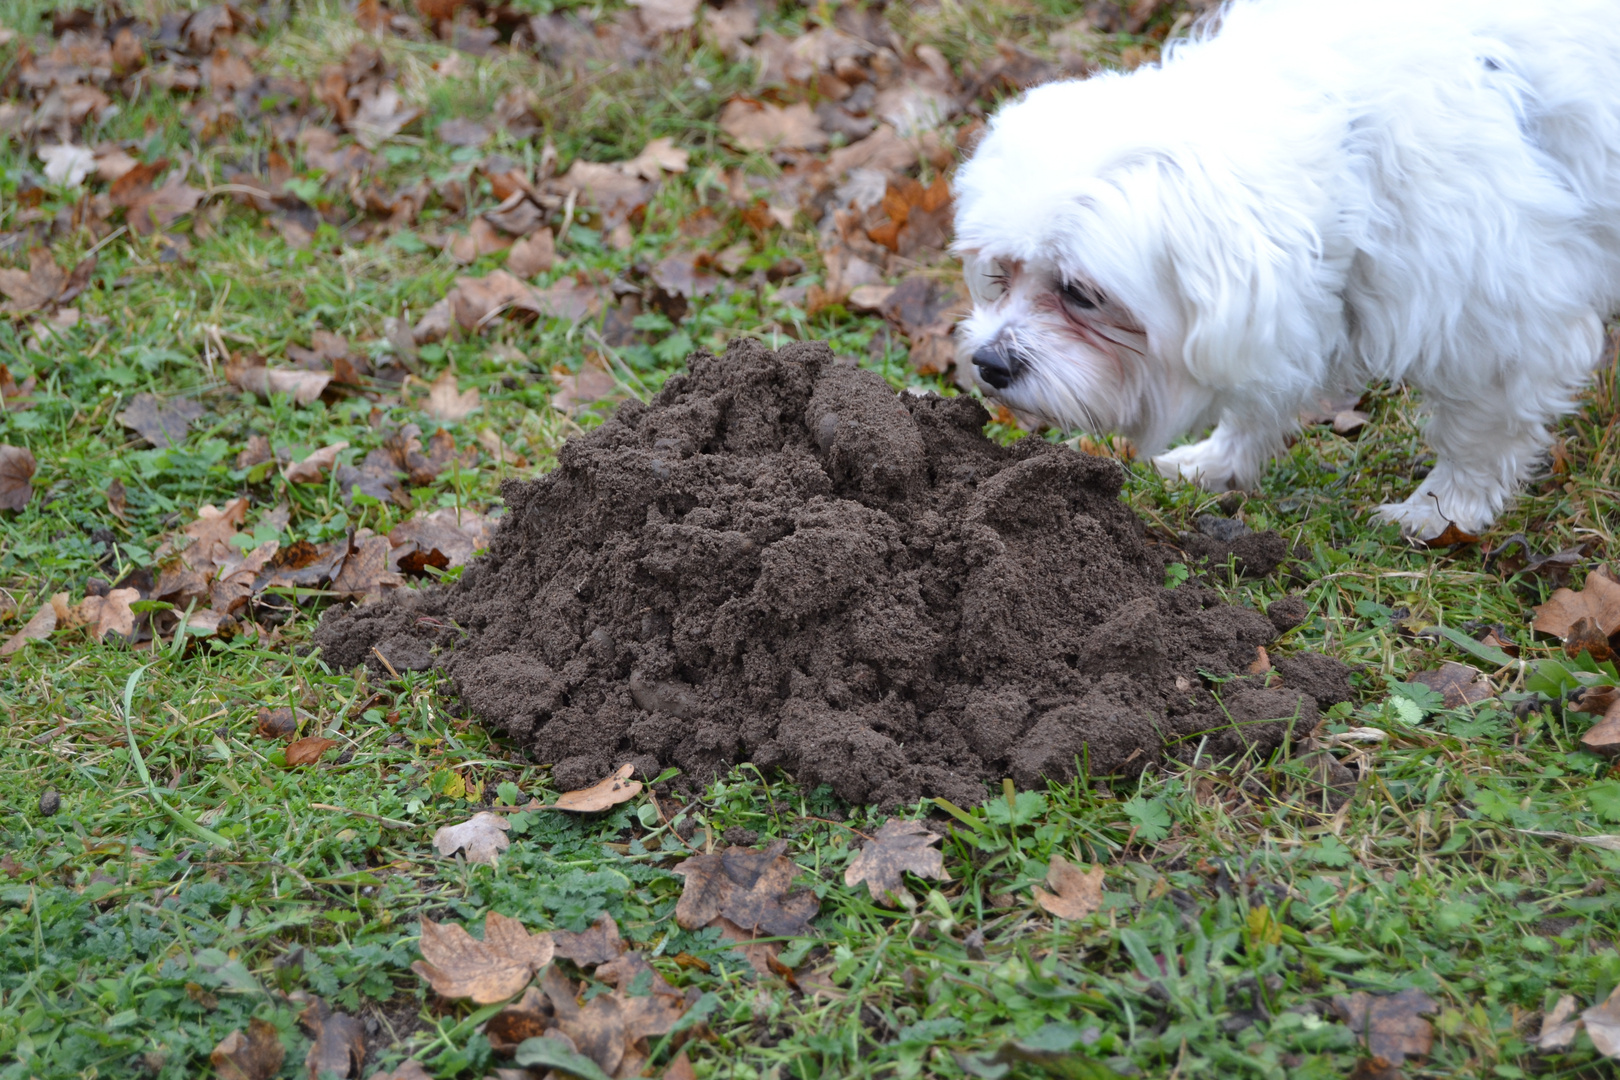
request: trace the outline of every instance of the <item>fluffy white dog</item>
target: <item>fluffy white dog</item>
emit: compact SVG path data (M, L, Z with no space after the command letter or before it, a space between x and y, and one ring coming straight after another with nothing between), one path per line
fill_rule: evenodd
M984 390L1022 416L1069 428L1124 432L1148 455L1214 423L1210 436L1155 457L1157 468L1216 489L1251 486L1296 429L1299 409L1318 396L1385 379L1417 387L1432 414L1426 432L1438 461L1416 492L1379 513L1418 537L1485 528L1549 446L1548 424L1570 409L1601 353L1604 318L1620 307L1620 0L1569 0L1551 7L1515 0L1240 0L1220 13L1218 30L1172 48L1162 66L1039 87L1001 110L957 179L956 241L975 306L957 334Z

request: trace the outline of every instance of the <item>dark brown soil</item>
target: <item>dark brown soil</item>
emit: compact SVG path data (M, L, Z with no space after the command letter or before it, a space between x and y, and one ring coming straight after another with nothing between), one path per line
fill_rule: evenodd
M1005 449L980 434L987 415L972 399L897 395L875 374L838 365L825 345L798 342L775 353L743 340L718 359L702 353L648 405L628 404L598 430L565 444L554 473L502 489L509 509L487 554L453 587L399 593L379 605L329 612L315 636L332 666L378 665L373 646L398 669L443 664L468 710L529 746L563 789L589 785L628 759L649 774L670 763L703 780L742 760L831 788L849 802L904 803L929 794L975 804L1005 775L1026 786L1054 777L1138 770L1168 754L1207 761L1278 745L1292 722L1310 730L1318 706L1349 694L1343 667L1320 657L1299 666L1299 689L1209 679L1244 669L1278 630L1259 612L1224 605L1197 584L1163 588L1164 560L1144 543L1141 523L1117 498L1125 474L1118 465L1027 437Z

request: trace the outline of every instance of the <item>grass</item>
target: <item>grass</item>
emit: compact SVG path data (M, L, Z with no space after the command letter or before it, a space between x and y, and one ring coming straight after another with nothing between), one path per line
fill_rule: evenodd
M1294 577L1245 582L1211 572L1227 599L1259 607L1297 591L1313 612L1277 649L1318 650L1360 666L1360 700L1332 711L1327 730L1375 726L1389 739L1356 754L1361 775L1345 809L1325 814L1309 767L1297 760L1202 762L1128 778L1093 777L988 802L946 822L946 882L913 882L913 907L890 909L843 885L841 871L881 818L745 766L687 805L704 845L735 829L783 839L822 901L813 938L786 943L804 992L752 970L714 935L676 927L674 854L641 802L592 818L514 812L511 849L496 869L437 859L427 839L481 805L550 797L548 772L459 713L447 687L430 674L371 683L304 650L319 605L308 605L267 634L139 652L70 632L26 648L0 669L1 744L0 1077L200 1076L221 1037L258 1015L281 1030L295 1075L306 1041L282 992L303 989L363 1018L381 1065L415 1056L438 1077L481 1077L495 1066L471 1008L436 1006L410 969L420 917L473 922L492 908L538 928L581 929L606 910L672 983L714 995L708 1037L691 1044L699 1077L763 1078L1002 1075L996 1051L1022 1038L1081 1048L1055 1066L1013 1059L1012 1075L1085 1075L1331 1077L1348 1074L1359 1051L1327 1003L1354 990L1425 989L1438 1004L1434 1051L1409 1076L1608 1076L1584 1033L1569 1054L1541 1056L1529 1048L1540 1013L1565 992L1594 1005L1620 983L1615 853L1535 834L1605 834L1620 817L1620 784L1577 741L1589 720L1529 693L1508 669L1501 701L1447 711L1409 685L1412 674L1463 655L1424 627L1499 624L1529 659L1553 654L1526 627L1548 584L1487 570L1479 548L1416 551L1366 518L1369 506L1405 496L1424 457L1416 401L1385 388L1359 441L1307 432L1243 506L1252 527L1281 529L1310 553ZM361 524L385 530L398 513L233 467L251 432L299 454L344 438L361 458L389 425L419 420L420 388L380 405L262 403L222 384L218 345L274 355L320 328L375 341L384 318L425 310L461 271L434 250L399 237L352 244L330 229L296 252L248 210L219 196L178 230L186 250L126 234L105 245L78 325L46 338L28 321L0 324L0 351L16 378L39 377L31 408L3 414L3 441L29 447L41 463L32 504L3 521L0 578L24 620L44 598L149 564L162 537L209 503L250 495L250 527L286 541L332 539ZM670 134L694 152L692 172L666 182L627 252L575 224L556 272L612 278L681 246L680 227L730 167L772 168L724 149L711 118L752 76L705 46L572 81L500 59L460 58L463 75L440 76L441 45L391 42L386 51L432 126L527 80L562 157L628 158L650 137ZM540 322L422 350L428 379L448 364L486 403L452 432L463 446L489 430L530 463L520 471L489 457L414 494L418 505L496 506L502 473L538 474L582 423L549 407L556 373L577 369L588 342L565 324ZM798 279L696 301L681 323L647 314L621 358L652 389L696 346L717 347L732 335L824 338L900 384L924 385L880 322L835 308L811 318L785 289L819 280L811 224L758 236L728 217L713 247L748 239L751 271L794 256L812 268ZM1567 471L1536 480L1485 543L1523 532L1539 551L1611 542L1620 399L1611 365L1561 436ZM957 65L982 64L1004 36L1036 50L1075 10L1054 1L914 9L895 16L907 42L937 41ZM239 131L221 146L195 147L172 98L148 94L83 139L139 139L146 157L192 153L216 184L223 165L269 148L264 135ZM342 10L316 4L260 35L266 56L309 78L359 37ZM1107 865L1104 910L1072 925L1045 919L1030 898L1054 854ZM141 391L199 397L210 411L180 446L141 450L115 416ZM343 748L318 768L288 769L255 730L257 709L287 705ZM1135 470L1125 496L1155 529L1184 532L1216 499ZM473 159L423 137L389 145L387 182L468 177ZM15 229L25 171L38 168L13 141L0 150L0 225ZM532 161L539 143L502 136L493 149ZM72 232L55 242L65 264L96 242ZM114 478L128 491L123 518L102 494ZM39 4L10 9L11 26L31 29ZM1105 60L1140 41L1097 42ZM48 191L48 214L73 200ZM773 24L795 33L804 11ZM284 527L263 517L284 501Z

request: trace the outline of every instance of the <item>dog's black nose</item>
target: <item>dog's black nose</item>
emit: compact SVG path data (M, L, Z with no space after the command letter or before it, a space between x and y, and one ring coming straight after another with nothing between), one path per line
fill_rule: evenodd
M1001 346L990 346L977 350L972 357L972 361L978 369L981 380L994 389L1004 389L1008 387L1018 372L1020 366L1016 357Z

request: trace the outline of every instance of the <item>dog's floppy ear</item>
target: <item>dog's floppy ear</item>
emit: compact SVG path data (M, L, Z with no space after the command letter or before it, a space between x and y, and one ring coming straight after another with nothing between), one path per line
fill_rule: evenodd
M1289 208L1285 199L1270 198L1234 177L1212 173L1198 157L1156 157L1151 182L1157 203L1160 250L1185 332L1180 351L1189 374L1206 386L1224 389L1245 386L1284 396L1293 384L1314 381L1325 361L1321 327L1320 242L1312 223Z

